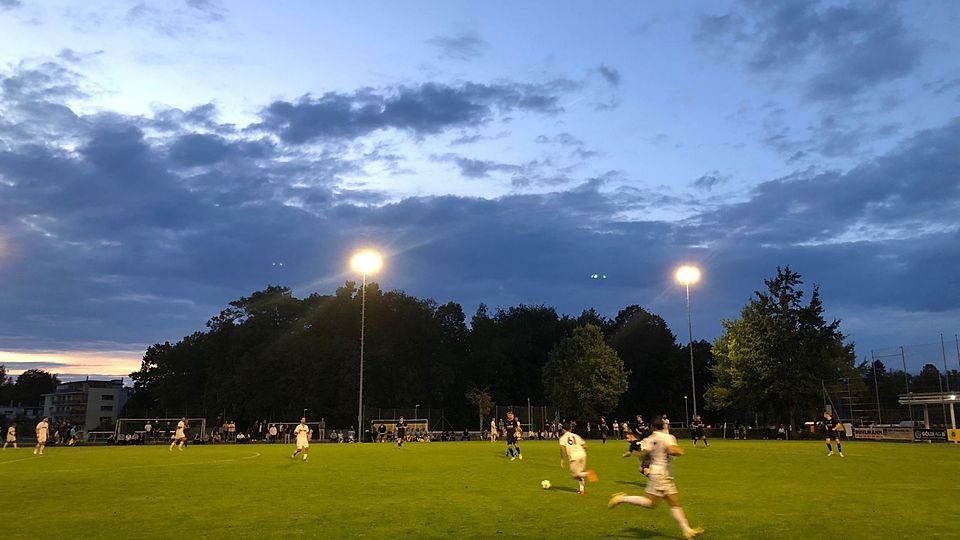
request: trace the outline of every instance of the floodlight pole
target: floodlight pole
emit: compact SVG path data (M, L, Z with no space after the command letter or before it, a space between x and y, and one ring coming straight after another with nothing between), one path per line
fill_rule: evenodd
M360 359L359 388L357 434L358 438L363 425L363 378L364 346L365 322L365 300L366 278L366 273L362 272L361 305L361 320Z
M690 362L692 395L693 403L693 413L695 418L697 414L697 396L695 383L694 360L694 355L692 345L692 323L691 310L690 293L689 280L685 280L686 297L688 316L688 342Z

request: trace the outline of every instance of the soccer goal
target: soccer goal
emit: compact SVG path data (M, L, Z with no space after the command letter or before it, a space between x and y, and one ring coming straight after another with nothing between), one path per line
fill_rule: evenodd
M176 427L181 418L121 418L117 420L114 436L116 443L121 444L131 443L132 444L169 443L176 431ZM187 418L187 428L185 432L189 441L194 441L198 434L203 441L207 435L205 418Z

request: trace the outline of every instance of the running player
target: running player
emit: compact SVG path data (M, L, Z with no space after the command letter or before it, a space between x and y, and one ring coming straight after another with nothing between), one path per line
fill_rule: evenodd
M301 417L300 422L294 429L293 432L296 438L296 449L290 458L292 459L296 458L297 454L301 452L303 453L302 461L306 462L308 457L309 449L309 440L310 428L307 426L305 417Z
M834 454L831 444L832 439L836 441L837 451L840 457L844 457L842 450L839 434L840 422L836 419L834 419L829 411L824 411L823 415L824 419L822 424L825 435L826 445L828 449L828 457Z
M522 428L519 420L514 415L513 411L507 411L505 424L507 452L511 461L519 458L521 461L523 458L519 445L522 435Z
M14 449L17 449L16 434L16 429L14 424L11 424L7 430L6 438L4 443L3 448L6 448L8 444L12 444Z
M175 445L180 451L183 451L187 438L185 434L185 430L187 427L187 422L185 417L182 417L180 421L177 424L175 434L170 446L168 450L172 451Z
M700 415L696 415L691 425L691 433L693 441L693 445L696 446L697 441L701 439L703 440L705 446L710 446L705 435L705 424L702 420Z
M396 425L396 437L398 448L401 448L405 438L405 432L407 424L403 416L402 415Z
M585 486L584 479L588 479L592 482L597 482L597 476L593 470L586 470L586 443L580 436L572 432L569 424L563 426L563 432L559 438L560 452L560 465L563 469L565 458L568 462L571 476L578 481L579 487L579 494L583 495L585 491Z
M624 493L615 493L608 502L608 509L624 503L636 505L650 509L654 508L661 498L666 500L670 508L671 514L679 526L684 537L689 539L700 535L704 532L702 528L690 528L680 503L670 467L670 458L684 454L682 449L678 445L675 437L667 433L663 418L656 418L651 422L654 432L648 437L642 441L643 450L649 453L651 460L649 478L646 489L646 496L629 496Z
M48 417L44 416L36 426L35 431L37 442L33 452L34 454L43 455L43 451L47 442L49 430Z

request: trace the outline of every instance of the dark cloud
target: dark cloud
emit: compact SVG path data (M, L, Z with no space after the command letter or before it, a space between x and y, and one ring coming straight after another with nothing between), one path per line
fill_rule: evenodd
M477 34L472 33L465 33L454 36L441 36L433 38L426 42L439 48L441 58L465 61L476 59L482 56L489 45Z
M843 171L804 170L762 183L732 203L711 195L698 199L674 194L668 186L641 188L621 171L589 177L544 159L512 164L454 154L440 156L466 176L505 175L514 187L548 186L547 193L519 193L493 199L451 196L418 196L396 200L356 182L368 163L397 163L403 160L385 143L357 151L354 139L378 129L399 129L419 136L452 129L454 134L503 110L553 111L520 106L525 92L516 85L402 88L390 93L365 90L287 104L286 121L247 131L219 123L212 104L188 110L162 109L150 118L76 112L67 105L79 85L69 72L50 65L36 73L20 68L1 74L5 114L0 120L0 235L7 246L0 262L5 294L0 295L0 327L11 336L53 336L61 342L107 340L132 344L173 340L199 329L228 302L274 282L291 286L301 295L330 292L349 277L344 268L345 253L362 241L377 242L390 256L381 284L419 296L461 302L469 314L481 301L493 307L543 303L573 314L591 306L610 316L625 305L639 303L680 328L687 322L682 294L669 276L680 259L702 263L706 278L697 293L696 333L708 339L718 336L721 319L733 316L777 266L790 265L812 283L821 283L830 315L846 319L870 312L870 320L852 327L862 339L885 344L896 338L880 334L903 312L924 320L930 313L957 314L960 233L955 215L960 202L960 119L906 138L893 150ZM334 124L305 122L299 133L292 125L315 106L323 110L341 101L350 104ZM566 152L582 148L575 133L563 132L536 139ZM705 189L723 180L719 171L708 171L700 180ZM315 148L294 143L327 138L341 143ZM677 222L661 217L672 210L690 217ZM261 138L261 130L279 134L280 143ZM427 102L440 108L415 118ZM588 278L598 272L610 276L602 284ZM349 187L338 179L350 174Z
M694 38L718 54L740 56L750 69L763 73L797 72L803 68L812 72L805 84L805 96L814 100L832 100L850 97L911 73L920 65L924 48L921 40L910 33L897 12L899 5L895 3L853 3L845 5L829 5L803 0L791 0L779 2L745 2L743 7L723 15L702 17Z
M559 93L575 87L575 83L561 80L542 85L516 84L501 84L489 85L469 83L454 87L436 83L428 83L413 87L402 86L382 92L368 89L349 94L328 93L319 98L304 96L296 102L275 101L261 113L262 121L256 128L275 133L286 142L297 144L318 140L352 139L383 129L395 129L419 135L435 134L450 129L479 126L490 121L496 114L519 110L555 115L562 110L558 103Z
M923 85L924 90L926 90L938 95L951 92L955 92L960 90L960 77L956 77L954 78L941 78L935 81Z
M185 0L181 3L168 1L159 2L153 1L139 1L128 9L125 18L127 23L145 26L161 34L173 37L180 37L195 33L201 25L221 21L225 18L226 11L216 0Z
M12 9L17 8L22 6L22 2L19 0L0 0L0 10Z
M506 172L514 172L520 170L519 166L484 160L469 159L462 157L456 157L455 162L460 169L463 176L470 178L479 178L486 177L491 172L497 171Z
M952 209L960 197L960 182L955 171L960 171L960 119L955 119L942 128L920 132L908 140L896 151L843 172L800 173L762 183L754 188L750 200L699 216L704 230L719 239L728 231L734 231L761 244L781 245L829 243L841 238L869 240L878 236L909 237L916 233L915 228L920 224L934 232L951 230L956 227Z
M616 87L620 85L621 80L621 76L618 70L614 68L603 65L597 68L597 71L606 82L612 86Z
M234 142L217 135L209 134L189 133L176 138L169 147L169 155L173 162L185 166L192 166L211 165L232 158L240 160L245 159L261 159L272 155L273 145L267 141L246 141Z
M220 3L214 0L185 0L186 5L190 8L199 12L210 20L220 20L224 18L225 10L220 4Z
M692 184L697 189L705 191L710 191L714 187L725 182L728 179L720 174L719 171L714 170L695 179Z

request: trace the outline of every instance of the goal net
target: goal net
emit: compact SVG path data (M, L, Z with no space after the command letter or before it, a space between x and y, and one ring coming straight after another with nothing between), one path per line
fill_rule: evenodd
M117 420L114 438L117 443L169 443L176 431L176 427L181 418L121 418ZM201 440L205 440L207 434L205 418L187 418L187 427L185 431L188 441L194 441L199 434Z

